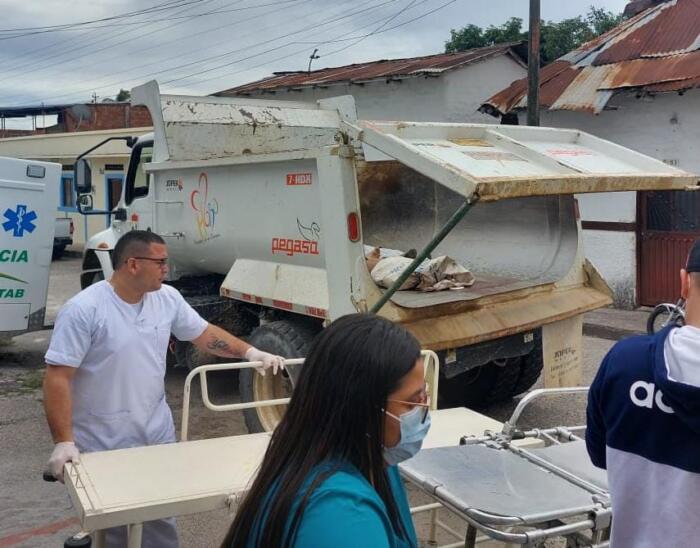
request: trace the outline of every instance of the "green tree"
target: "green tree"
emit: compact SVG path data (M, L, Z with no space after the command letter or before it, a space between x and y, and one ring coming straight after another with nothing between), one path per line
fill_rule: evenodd
M116 95L115 100L119 102L129 101L131 98L130 91L124 89L120 89L119 93Z
M500 43L513 42L517 42L526 39L526 34L522 32L522 19L513 17L503 24L499 26L490 25L485 31L474 24L470 24L458 31L451 29L451 39L445 43L445 49L446 53L462 51L469 49L488 46Z
M563 20L558 22L542 21L541 26L541 59L543 64L548 63L577 48L584 43L613 28L622 22L622 15L616 15L604 9L591 6L586 16L580 16ZM462 51L469 49L503 43L527 40L529 34L522 30L523 21L519 18L513 17L499 26L492 25L484 29L473 24L469 24L460 30L451 29L450 38L445 44L446 53Z
M596 36L607 32L620 24L623 20L623 15L621 14L616 15L602 8L596 8L591 5L587 17L587 21Z

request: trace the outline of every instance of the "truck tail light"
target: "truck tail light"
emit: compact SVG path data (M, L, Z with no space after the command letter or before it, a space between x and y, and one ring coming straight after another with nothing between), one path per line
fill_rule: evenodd
M360 237L359 219L357 212L352 212L347 216L348 237L351 242L355 242L359 241Z
M71 237L74 233L74 224L72 219L69 226L70 226L69 230Z

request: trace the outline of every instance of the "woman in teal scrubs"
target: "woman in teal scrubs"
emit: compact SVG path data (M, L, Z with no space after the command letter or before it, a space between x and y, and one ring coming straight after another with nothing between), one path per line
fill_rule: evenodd
M423 364L417 340L403 328L376 316L355 313L337 320L317 336L309 352L287 411L273 435L257 477L239 508L222 548L348 548L352 547L413 548L417 543L406 494L395 464L417 453L430 424Z

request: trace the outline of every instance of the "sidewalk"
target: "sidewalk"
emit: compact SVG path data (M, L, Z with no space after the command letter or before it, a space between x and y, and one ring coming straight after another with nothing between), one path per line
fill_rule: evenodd
M585 314L583 322L583 335L612 340L616 340L635 335L646 333L646 322L651 309L646 307L633 310L624 310L612 308L603 308Z

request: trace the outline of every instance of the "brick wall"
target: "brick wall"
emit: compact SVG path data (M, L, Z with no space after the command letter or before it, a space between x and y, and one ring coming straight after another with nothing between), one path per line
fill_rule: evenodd
M128 128L129 127L145 127L153 125L150 116L146 107L140 106L132 107L129 103L103 104L93 104L79 105L66 109L63 113L64 132L93 131Z

